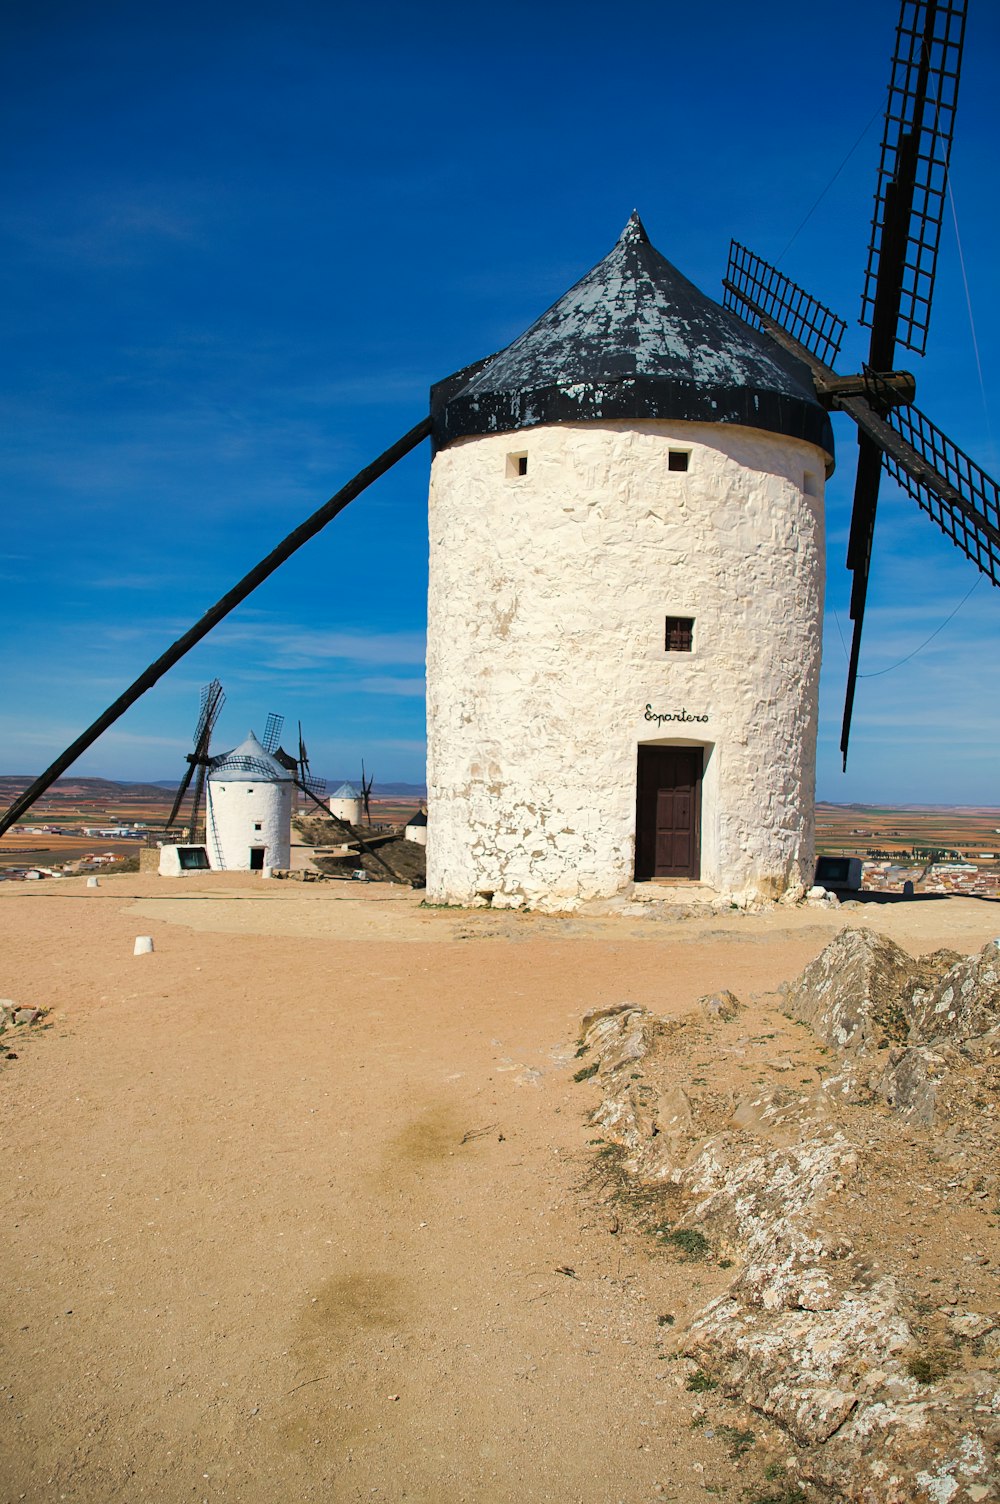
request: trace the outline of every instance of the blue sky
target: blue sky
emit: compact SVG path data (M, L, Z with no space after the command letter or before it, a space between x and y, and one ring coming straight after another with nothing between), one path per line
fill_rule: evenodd
M0 264L6 312L0 342L0 560L5 648L0 665L0 772L38 772L152 659L300 520L425 413L429 383L510 341L609 249L635 206L657 248L716 298L731 235L741 239L851 321L842 367L856 370L867 346L857 319L896 3L718 5L513 3L500 10L451 4L56 3L4 7L0 53ZM362 754L379 779L422 779L427 446L362 497L174 670L79 762L77 772L136 779L175 776L189 742L200 685L217 674L228 690L220 739L234 742L273 709L303 722L317 772L356 773ZM854 429L837 419L838 472L828 491L830 569L819 769L819 796L835 800L999 802L994 749L1000 741L999 594L985 580L933 642L906 666L860 682L848 775L837 756L848 628L844 549L853 477ZM927 359L905 358L918 377L918 404L991 473L998 474L996 228L1000 11L972 0L951 179L985 385L980 384L954 228L946 221ZM973 586L976 572L907 500L884 483L862 670L872 676L918 648Z

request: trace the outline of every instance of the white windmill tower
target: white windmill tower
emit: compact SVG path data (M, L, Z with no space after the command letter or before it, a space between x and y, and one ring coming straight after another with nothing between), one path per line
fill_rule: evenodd
M803 364L700 292L652 247L636 214L609 255L506 350L436 387L432 401L437 449L431 476L428 650L428 897L465 904L484 892L501 904L558 907L618 893L637 879L698 879L721 891L773 895L812 881L814 768L823 591L823 488L834 455L830 422Z
M331 814L354 827L360 825L362 813L362 797L357 788L349 782L344 782L328 797L328 804Z
M271 717L263 746L251 730L243 744L214 760L207 781L206 842L212 868L229 870L261 870L274 867L288 868L290 859L293 774L271 754L278 737L272 724L277 718Z

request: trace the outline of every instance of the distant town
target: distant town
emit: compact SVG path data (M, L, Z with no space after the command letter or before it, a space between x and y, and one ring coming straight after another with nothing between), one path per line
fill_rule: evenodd
M912 884L914 893L947 894L1000 898L1000 809L991 807L943 806L876 806L817 804L817 854L862 858L862 891L902 893L906 884Z
M909 883L914 893L978 896L1000 900L1000 808L956 806L891 806L841 805L824 802L817 804L817 856L856 857L862 861L862 891L902 894ZM11 829L0 844L0 881L40 879L88 873L137 870L140 850L161 841L175 790L168 784L126 784L100 779L67 778L58 782L32 811L32 819ZM372 802L372 824L378 830L404 823L427 798L423 786L390 783L376 788ZM0 809L9 805L31 778L0 775Z

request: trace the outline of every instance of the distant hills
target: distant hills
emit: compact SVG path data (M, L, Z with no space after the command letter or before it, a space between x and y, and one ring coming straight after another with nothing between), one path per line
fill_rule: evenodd
M995 805L932 803L906 803L902 804L888 803L839 803L831 801L819 800L815 803L817 811L826 809L870 814L886 810L911 811L963 811L974 813L978 811L996 809Z
M99 801L123 797L154 799L162 803L164 788L177 789L177 779L170 783L123 782L99 778L75 778L70 776L56 781L41 798L41 802L53 798L77 798L88 802ZM27 788L36 775L0 775L0 803L8 804Z
M57 780L42 798L42 801L53 798L74 798L88 802L122 798L163 801L164 792L174 792L178 786L178 779L139 782L117 781L100 778L68 776ZM0 775L0 809L6 807L28 787L36 775ZM374 797L388 796L422 798L426 795L425 785L402 782L376 782L373 789ZM346 782L357 785L358 780L348 775L326 779L331 790Z

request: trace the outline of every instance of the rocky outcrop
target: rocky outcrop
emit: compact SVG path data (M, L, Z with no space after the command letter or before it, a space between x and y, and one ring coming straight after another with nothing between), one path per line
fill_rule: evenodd
M842 1050L880 1049L895 1044L926 1045L941 1041L959 1043L1000 1027L1000 941L990 941L978 955L966 956L944 949L915 960L887 938L869 930L843 930L784 992L788 1014L808 1024L826 1042Z
M732 1022L744 1011L744 1006L731 991L725 989L719 992L701 998L698 1003L699 1010L711 1021Z
M930 993L952 965L963 960L957 953L942 950L918 962L888 939L872 931L844 929L786 990L786 1008L790 1015L809 1025L823 1041L839 1049L877 1049L908 1041L917 998Z
M910 1043L932 1043L943 1040L956 1043L976 1038L1000 1027L1000 942L994 941L987 944L978 955L957 958L932 987L917 990L911 999Z
M791 1063L775 1055L752 1093L734 1091L732 1073L706 1074L710 1041L719 1060L746 1047L742 1004L703 998L693 1013L670 1021L628 1004L587 1016L581 1046L602 1097L591 1118L648 1195L658 1185L668 1200L673 1236L698 1237L735 1269L729 1288L700 1312L679 1339L679 1348L723 1389L782 1427L796 1450L800 1477L852 1504L973 1504L1000 1496L995 1457L1000 1443L1000 1325L985 1285L960 1284L942 1301L940 1275L925 1271L908 1223L919 1189L954 1243L937 1266L941 1271L985 1265L988 1255L970 1252L969 1206L995 1204L1000 1193L998 1138L1000 948L991 943L977 957L941 952L917 961L870 931L844 931L784 993L783 1008L823 1041L821 1085L784 1085ZM963 1172L943 1179L939 1167L947 1157Z
M863 930L844 930L785 992L786 1011L809 1026L841 1056L839 1070L829 1085L853 1100L876 1098L919 1126L930 1127L936 1118L939 1089L949 1067L961 1062L961 1052L996 1054L1000 1024L1000 946L991 940L978 955L966 956L944 949L916 960L879 934Z

